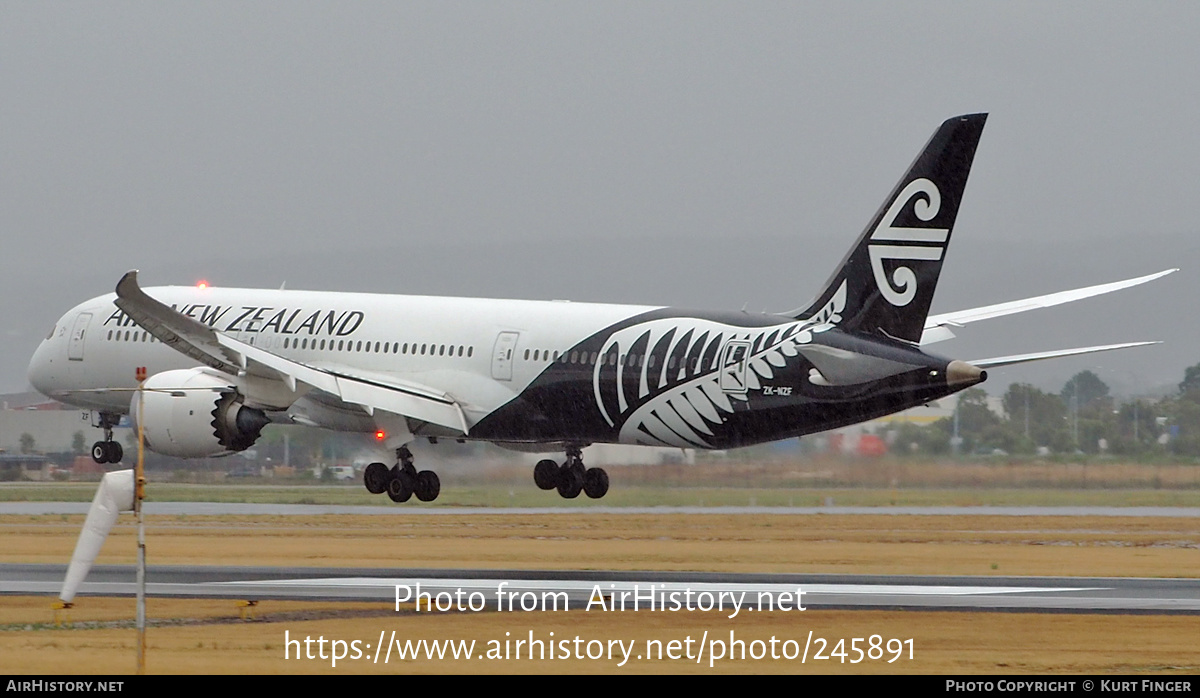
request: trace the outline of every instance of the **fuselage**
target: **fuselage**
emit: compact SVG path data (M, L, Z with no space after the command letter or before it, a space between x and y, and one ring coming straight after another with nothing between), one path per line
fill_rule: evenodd
M920 404L967 387L947 379L948 361L924 354L912 346L840 332L835 315L804 320L769 314L695 312L652 306L228 288L158 287L146 292L187 316L247 344L315 368L404 381L444 391L461 405L470 428L466 438L520 443L578 443L611 442L721 449L785 438L852 423ZM69 404L110 413L126 413L140 377L199 364L153 337L113 304L113 293L82 303L61 317L30 363L29 378L37 390ZM276 410L272 419L371 432L377 423L370 415L311 396L290 410ZM414 435L438 435L438 429L413 424Z

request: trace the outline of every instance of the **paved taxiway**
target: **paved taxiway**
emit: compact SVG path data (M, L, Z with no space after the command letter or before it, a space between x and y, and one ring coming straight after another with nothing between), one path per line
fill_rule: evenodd
M837 506L813 507L756 507L740 506L718 507L612 507L598 506L527 508L479 507L444 507L412 505L378 506L193 502L146 502L145 513L149 515L197 516L214 515L292 515L301 516L324 515L461 515L621 514L642 515L664 514L751 515L757 514L800 515L826 514L831 515L963 516L1086 516L1200 518L1200 507L1122 507L1100 506L1014 507L997 506L865 507ZM22 502L0 502L0 515L55 515L86 514L91 502Z
M678 599L689 588L694 595L745 592L748 599L795 604L797 588L802 591L801 602L807 609L880 609L1109 613L1200 614L1200 579L1017 577L934 577L869 575L749 574L686 572L600 572L342 568L153 566L147 569L147 593L151 596L207 598L367 601L395 602L397 584L433 594L461 591L465 597L476 591L493 607L501 584L505 594L531 592L539 598L545 592L566 592L573 608L584 606L597 587L608 596L636 590L642 594L679 592ZM42 564L0 564L0 594L58 595L67 566ZM134 596L136 574L132 565L101 565L93 568L81 589L80 595Z

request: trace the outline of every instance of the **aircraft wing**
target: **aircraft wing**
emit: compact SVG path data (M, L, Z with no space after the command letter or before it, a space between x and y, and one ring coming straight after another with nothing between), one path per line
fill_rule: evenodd
M1139 285L1173 273L1179 269L1169 269L1160 272L1132 279L1093 286L955 312L927 316L920 344L924 345L946 340L955 337L950 327L957 327L975 321L994 318L1040 308L1044 308L1111 292Z
M265 386L265 394L299 397L301 388L324 391L373 415L376 409L451 428L466 435L468 427L461 405L447 393L422 385L388 376L353 375L349 372L311 366L240 341L176 311L146 294L137 283L137 270L125 273L116 288L116 305L148 332L165 344L211 368L237 377L251 377L254 383Z
M1158 341L1143 341L1070 349L1015 355L970 361L965 362L979 368L990 368L1054 358L1100 352L1134 347L1152 345L1162 343Z

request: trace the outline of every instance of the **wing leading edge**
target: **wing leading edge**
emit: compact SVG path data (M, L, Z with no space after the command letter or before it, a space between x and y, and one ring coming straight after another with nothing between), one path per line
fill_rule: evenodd
M380 410L449 428L466 435L470 429L462 406L451 395L426 386L388 376L354 374L352 370L343 371L314 367L242 342L182 314L146 294L138 285L136 269L126 273L117 285L115 304L145 330L165 344L203 364L224 373L245 379L267 408L284 409L310 389L320 390L362 409L369 415Z

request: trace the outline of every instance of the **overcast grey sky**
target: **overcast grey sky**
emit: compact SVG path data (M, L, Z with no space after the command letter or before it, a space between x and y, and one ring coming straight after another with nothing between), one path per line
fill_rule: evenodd
M0 308L0 391L23 390L27 359L56 318L76 302L110 291L124 270L140 267L146 285L195 283L341 290L654 303L713 308L787 309L810 299L937 125L958 112L990 111L933 310L947 311L1180 267L1178 275L1116 295L972 326L935 351L965 359L1139 339L1166 339L1164 346L992 371L987 388L997 394L1017 380L1057 390L1073 372L1089 367L1120 391L1173 384L1200 358L1200 332L1192 307L1200 291L1196 206L1200 177L1200 5L1193 3L729 2L359 3L32 3L0 0Z

